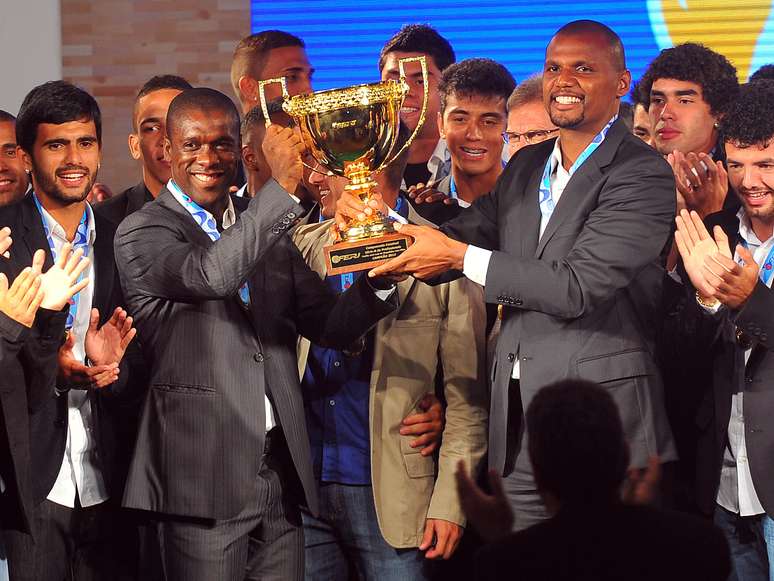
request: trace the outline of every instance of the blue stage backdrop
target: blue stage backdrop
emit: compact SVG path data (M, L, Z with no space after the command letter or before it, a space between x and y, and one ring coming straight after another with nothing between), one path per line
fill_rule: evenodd
M519 81L541 70L544 49L552 34L562 25L572 20L585 18L598 20L610 26L622 37L633 76L636 80L660 49L688 41L700 42L726 55L737 67L742 81L763 64L774 62L774 17L771 0L601 0L594 2L556 0L552 2L533 0L440 0L426 1L360 0L354 1L322 0L252 0L251 27L253 32L269 29L285 30L304 38L312 65L316 68L314 86L317 90L378 80L377 64L379 51L384 42L406 23L429 23L451 41L459 60L471 57L489 57L505 64Z

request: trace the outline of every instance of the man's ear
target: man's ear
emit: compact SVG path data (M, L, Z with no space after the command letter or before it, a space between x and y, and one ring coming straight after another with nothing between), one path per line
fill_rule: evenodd
M128 137L128 145L130 154L134 160L140 160L141 156L140 143L139 136L131 132Z
M618 86L616 96L620 97L624 97L629 93L631 86L631 74L629 70L625 70L620 76L618 82Z
M252 149L249 145L243 145L241 149L242 160L246 167L254 171L257 170L256 156Z
M164 158L167 162L171 162L171 142L169 138L165 136L164 140L164 144L163 148L164 154Z
M258 84L256 80L248 76L241 76L238 82L239 93L240 100L243 104L248 103L252 106L259 102L258 88Z
M437 124L439 129L439 133L440 137L444 139L446 138L444 126L443 121L443 116L441 112L437 112Z
M29 174L32 170L33 165L32 162L32 157L24 150L19 146L17 146L17 156L21 156L26 170Z

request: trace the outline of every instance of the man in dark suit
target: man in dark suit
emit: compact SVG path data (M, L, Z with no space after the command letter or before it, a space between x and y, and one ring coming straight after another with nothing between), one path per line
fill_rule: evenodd
M749 83L721 121L726 147L729 181L742 206L738 210L728 209L708 216L703 224L698 214L684 212L678 219L677 242L689 284L678 323L685 334L676 339L693 342L692 348L703 351L705 363L711 361L712 383L705 384L696 420L699 435L696 468L696 492L699 508L723 529L731 546L736 579L768 579L774 558L774 476L771 460L774 439L769 428L773 406L774 358L771 354L774 322L774 294L771 289L774 266L774 180L771 173L774 166L774 123L769 112L774 105L774 87L768 82Z
M620 496L629 459L623 424L610 392L592 383L580 380L565 380L541 389L532 400L526 414L526 424L529 437L529 453L538 487L553 517L526 530L507 535L482 549L477 558L478 580L516 579L526 581L618 581L624 579L635 581L700 579L704 581L726 581L730 570L729 549L720 531L697 517L622 503Z
M132 365L136 358L123 356L135 333L131 320L120 306L122 299L112 251L114 230L110 223L94 212L85 200L96 178L100 155L100 111L93 97L66 82L55 81L34 88L24 100L17 121L17 136L26 166L32 173L33 191L20 202L0 209L0 225L9 226L17 238L10 259L0 263L0 269L10 279L31 262L34 250L44 249L47 268L67 255L70 244L93 261L84 274L89 282L71 299L66 321L67 339L59 349L57 387L35 394L28 390L31 471L35 476L31 489L33 538L6 530L11 579L60 580L71 570L76 576L117 579L131 571L130 527L121 521L118 502L121 495L133 423L131 417L133 390L142 391L141 365Z
M133 130L128 139L130 153L134 159L142 162L142 182L97 205L103 215L111 220L116 226L127 216L157 197L170 177L169 161L164 158L163 144L165 136L166 117L170 102L184 90L192 87L184 78L173 75L162 75L153 77L142 86L135 99L132 118Z
M415 237L415 242L403 255L372 271L374 275L390 272L409 273L424 279L462 274L485 286L485 300L504 306L502 326L493 363L489 433L489 465L506 478L505 484L516 514L515 527L523 528L546 516L537 493L522 438L522 412L542 385L573 375L597 381L610 390L620 410L632 450L632 466L644 466L652 454L666 462L676 458L671 433L664 413L662 384L653 357L654 324L664 272L660 258L669 238L675 209L674 179L668 164L653 150L636 138L616 119L620 98L628 93L630 81L619 37L606 26L592 21L576 21L559 30L546 49L543 99L553 123L560 128L559 138L519 150L505 169L492 194L481 198L441 230L405 225L400 230ZM348 197L341 210L350 217L367 210Z
M302 174L300 137L291 129L269 126L263 147L274 177L249 202L228 194L239 154L239 116L231 100L217 91L202 88L185 91L173 100L168 113L166 151L172 165L172 178L157 199L126 219L119 228L115 246L121 281L142 337L146 358L151 367L151 386L146 400L123 505L157 513L167 580L301 579L303 575L303 542L298 504L303 502L316 514L318 507L296 362L296 342L299 334L325 345L344 347L352 344L395 305L382 300L377 292L365 277L339 298L306 265L287 234L302 208L291 196Z

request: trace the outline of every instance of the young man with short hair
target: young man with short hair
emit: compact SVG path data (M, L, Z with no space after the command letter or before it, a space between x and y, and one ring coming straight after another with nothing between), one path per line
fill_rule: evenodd
M433 28L424 24L411 24L403 27L382 47L378 63L379 72L382 80L399 79L399 61L403 58L425 56L427 61L428 85L423 85L420 65L416 62L404 65L410 90L405 99L401 111L401 120L412 132L417 126L425 92L427 90L427 110L424 124L410 149L408 163L403 177L406 187L440 180L450 172L450 156L444 140L440 137L438 119L440 100L438 88L442 72L457 59L450 43Z
M180 92L192 87L183 77L172 75L161 75L153 77L142 86L135 99L132 116L133 131L127 139L131 156L142 163L142 181L138 184L99 205L103 214L111 219L117 225L128 215L157 197L170 175L169 162L165 159L163 147L165 137L166 115L171 102Z
M8 205L23 198L29 186L29 179L26 173L23 161L17 147L15 129L16 118L5 111L0 110L0 206Z

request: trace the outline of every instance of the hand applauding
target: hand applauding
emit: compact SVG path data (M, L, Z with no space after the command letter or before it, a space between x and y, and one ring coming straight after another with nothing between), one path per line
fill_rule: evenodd
M45 255L42 251L38 251L35 255L32 266L24 269L16 278L9 289L8 280L4 274L0 274L0 311L19 323L29 328L32 327L36 313L43 299L43 292L41 288L41 279L40 274Z
M78 277L84 272L89 265L89 258L82 258L83 253L80 249L73 252L71 244L64 244L56 262L41 278L41 287L44 293L44 297L41 307L57 311L62 309L73 296L88 285L89 280L86 276L79 282Z

